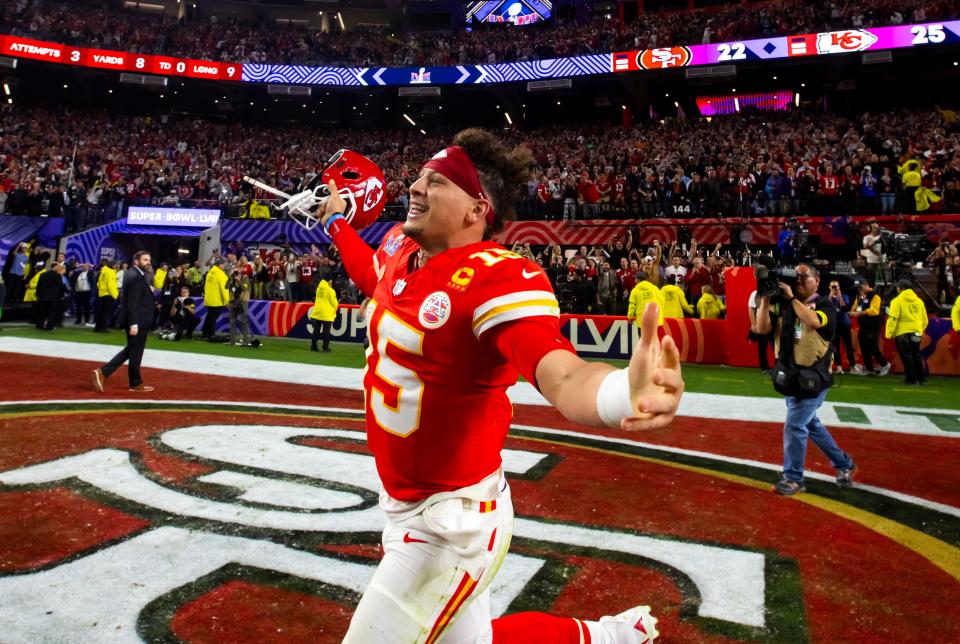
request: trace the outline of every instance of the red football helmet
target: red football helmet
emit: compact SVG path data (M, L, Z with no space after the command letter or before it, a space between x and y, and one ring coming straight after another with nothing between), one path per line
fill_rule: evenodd
M343 217L356 229L362 229L377 219L386 206L384 174L373 161L354 151L341 149L331 157L322 173L301 184L300 189L296 194L290 195L245 176L247 182L286 199L279 207L286 210L290 217L309 231L320 223L326 201L329 196L328 181L334 180L340 195L347 203Z
M344 215L347 221L356 229L361 229L376 220L383 211L386 204L385 183L384 176L381 170L373 161L354 151L342 148L330 158L323 172L312 179L305 188L322 200L317 206L318 215L322 209L328 195L327 185L331 179L337 185L340 196L347 202Z

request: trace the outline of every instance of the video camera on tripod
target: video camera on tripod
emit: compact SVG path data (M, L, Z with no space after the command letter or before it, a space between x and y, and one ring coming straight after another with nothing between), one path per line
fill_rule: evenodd
M921 234L912 235L904 233L898 233L881 227L880 234L883 251L887 254L890 261L900 263L908 263L912 264L924 258L926 254L924 247L928 241L925 235Z

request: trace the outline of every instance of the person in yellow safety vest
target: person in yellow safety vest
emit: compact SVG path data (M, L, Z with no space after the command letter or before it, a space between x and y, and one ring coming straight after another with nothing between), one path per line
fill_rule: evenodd
M954 331L960 333L960 296L959 294L952 308L951 315L952 323L952 327Z
M36 302L37 300L36 291L38 282L40 277L47 269L45 268L34 274L28 283L23 300L24 303Z
M885 332L886 338L895 339L897 349L903 364L905 378L903 383L913 385L926 383L923 360L919 350L923 335L929 321L925 305L912 289L910 280L899 280L896 285L898 294L890 303Z
M322 337L323 341L322 348L323 352L329 352L330 334L332 323L336 318L339 304L335 291L326 278L321 278L317 286L314 306L311 310L309 316L313 321L310 351L318 351L318 340Z
M153 280L153 289L159 289L163 288L164 284L168 271L168 264L164 261L156 270Z
M269 206L260 202L254 201L250 207L250 217L254 219L262 219L267 220L271 219L270 210Z
M207 273L204 284L204 301L207 311L202 330L202 338L209 340L215 336L217 319L228 304L230 299L227 287L228 278L222 267L226 264L226 258L218 256L215 260L214 264Z
M639 328L641 324L644 310L649 302L655 302L658 306L658 326L662 327L664 322L664 304L660 289L650 282L646 280L641 280L633 289L630 293L627 316L629 320L635 322Z
M95 316L95 332L104 333L108 332L108 327L115 303L119 296L115 266L120 263L116 262L112 265L104 258L101 262L100 270L97 281L97 297Z
M683 290L676 285L676 275L668 275L667 282L660 290L663 303L662 313L664 318L672 318L681 319L685 317L685 313L692 316L694 309L687 301Z
M710 285L704 285L702 288L702 294L700 299L697 304L697 308L698 314L701 319L719 319L725 310L725 305L714 293Z
M918 189L922 187L922 176L920 172L921 165L916 159L910 159L897 169L901 177L901 185L904 192L904 203L910 212L916 212L917 204L916 200Z

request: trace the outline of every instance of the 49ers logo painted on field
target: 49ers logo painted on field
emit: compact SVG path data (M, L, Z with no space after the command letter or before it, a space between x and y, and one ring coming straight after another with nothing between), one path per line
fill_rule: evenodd
M186 391L217 391L225 399L123 402L65 400L61 381L41 382L61 361L37 357L30 375L34 397L49 388L50 402L0 403L0 634L3 642L309 642L320 644L340 642L354 606L376 569L384 517L376 502L380 486L374 461L364 445L363 413L342 408L360 405L360 394L257 380L254 402L240 402L225 391L223 379L182 372L168 379L171 395L189 397ZM936 633L944 642L960 639L960 623L949 620L960 574L956 552L959 519L861 488L840 491L830 482L808 478L808 494L785 500L769 492L772 470L757 469L779 453L777 424L724 421L681 418L653 444L648 437L564 426L555 411L518 404L502 457L513 493L516 518L511 550L490 590L494 616L532 609L591 619L642 603L652 604L662 632L672 641L908 641L919 630ZM882 460L911 446L932 454L933 440L944 456L930 467L952 462L960 443L944 438L876 433L857 452L879 472L900 460ZM770 448L747 459L702 451L702 432L725 449ZM390 382L403 380L383 359L376 368ZM417 348L407 338L390 333L404 351ZM957 495L936 481L949 503ZM270 403L295 398L299 405Z
M649 49L641 51L637 56L637 65L644 69L662 69L688 66L692 60L692 55L691 51L688 47L680 46L678 47Z

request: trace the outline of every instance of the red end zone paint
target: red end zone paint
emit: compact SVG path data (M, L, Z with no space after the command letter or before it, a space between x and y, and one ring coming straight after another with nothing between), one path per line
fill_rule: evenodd
M230 581L183 606L176 614L171 622L171 631L181 641L193 644L221 644L225 642L309 642L313 644L339 644L346 632L354 607L315 596L241 581Z
M0 575L39 568L56 562L102 543L128 535L148 526L147 522L87 499L72 491L60 489L23 492L0 492Z

